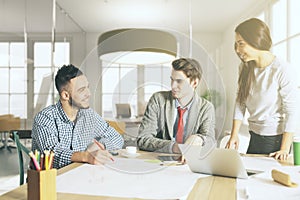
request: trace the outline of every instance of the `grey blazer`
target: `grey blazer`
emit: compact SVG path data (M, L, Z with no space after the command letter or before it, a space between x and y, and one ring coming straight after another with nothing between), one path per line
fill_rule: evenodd
M168 153L172 153L172 147L175 142L172 140L173 136L173 130L175 115L174 111L175 107L175 100L172 95L171 91L161 91L153 94L149 101L139 129L138 139L137 140L138 146L141 150L152 151L156 151ZM215 140L215 114L213 105L208 101L202 98L195 94L194 99L189 112L187 123L187 133L184 137L184 141L192 134L199 134L202 136L209 136Z

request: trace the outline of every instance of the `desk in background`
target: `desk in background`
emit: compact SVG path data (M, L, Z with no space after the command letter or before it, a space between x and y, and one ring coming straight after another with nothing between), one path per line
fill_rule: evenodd
M0 145L0 149L7 148L8 144L9 131L12 130L19 130L20 128L20 117L15 117L11 114L7 114L5 115L0 115L0 141L2 144Z
M125 142L124 147L129 146L136 146L136 139L138 134L138 130L142 120L142 117L137 117L139 118L104 118L105 120L121 134L123 135Z

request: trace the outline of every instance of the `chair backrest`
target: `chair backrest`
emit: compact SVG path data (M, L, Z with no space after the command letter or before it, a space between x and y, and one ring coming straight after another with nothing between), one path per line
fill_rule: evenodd
M19 169L20 181L20 185L24 184L24 164L23 153L21 152L27 153L25 154L29 156L29 152L32 150L27 149L20 141L20 139L31 139L31 130L13 130L11 131L10 132L10 138L14 140L16 144L17 148L18 155L19 161Z
M130 104L125 103L122 103L114 105L116 106L116 117L119 118L130 118L131 116L131 108Z
M112 127L120 134L125 134L126 130L126 123L124 122L119 121L115 121L107 120L107 121L111 127Z

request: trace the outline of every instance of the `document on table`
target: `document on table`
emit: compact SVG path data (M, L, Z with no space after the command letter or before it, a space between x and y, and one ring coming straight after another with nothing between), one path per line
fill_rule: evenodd
M300 200L300 166L281 166L279 167L275 167L270 169L263 173L258 174L254 176L252 176L248 179L237 179L237 199L241 200L246 199L264 200L267 199L286 200L284 199L293 200ZM298 187L292 188L293 187L288 187L274 181L273 180L271 174L272 169L276 169L280 171L290 175L291 181L298 184ZM246 190L248 195L248 198L246 198Z
M192 189L198 178L208 176L191 172L187 165L175 166L161 166L157 163L139 159L116 158L114 163L103 166L99 166L84 164L81 166L63 174L57 177L57 192L79 194L83 194L97 196L107 196L132 198L155 199L177 199L186 198Z
M246 169L248 170L259 171L263 172L268 170L273 167L277 167L281 166L277 160L276 160L272 157L263 157L241 156L243 162Z

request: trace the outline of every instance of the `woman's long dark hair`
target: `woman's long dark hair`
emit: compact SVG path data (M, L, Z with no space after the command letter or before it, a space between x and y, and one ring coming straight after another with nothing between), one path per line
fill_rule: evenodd
M272 41L269 29L267 25L262 21L256 18L252 18L243 22L236 27L235 32L241 36L248 44L256 49L269 51L272 45ZM242 63L242 68L240 72L238 82L238 87L237 100L240 104L244 104L249 95L252 84L254 80L254 69L257 65L255 61L250 61Z

